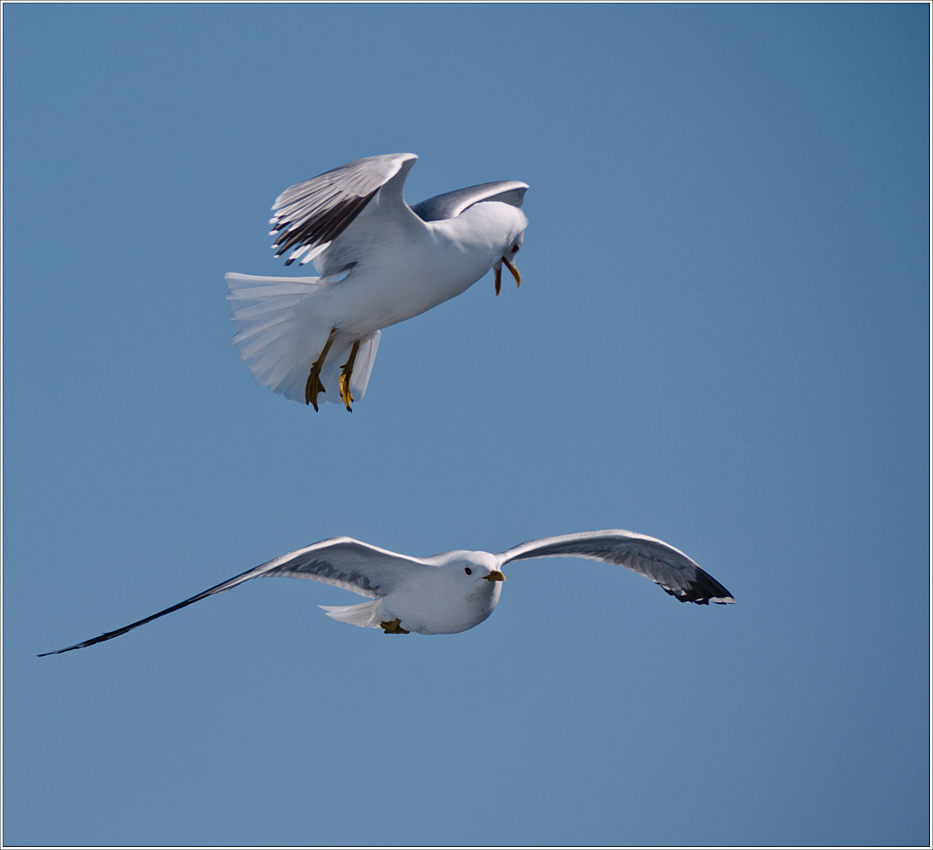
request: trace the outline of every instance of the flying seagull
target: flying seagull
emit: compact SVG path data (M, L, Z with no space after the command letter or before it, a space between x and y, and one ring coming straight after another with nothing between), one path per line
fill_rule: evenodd
M285 264L313 262L320 277L263 277L229 273L225 275L239 359L250 370L256 382L288 398L315 406L321 401L343 402L348 409L365 394L380 338L380 329L410 319L466 291L492 268L498 295L503 264L520 284L521 278L512 258L521 248L527 220L520 208L528 185L517 181L490 182L442 194L409 207L403 197L404 180L418 156L406 153L368 157L352 162L286 189L275 201L271 222L276 257L289 253Z
M497 555L481 551L450 551L423 559L395 553L346 537L330 538L282 556L232 578L171 607L119 629L45 655L63 653L109 640L151 621L254 578L276 576L308 579L350 590L373 601L349 606L320 606L332 619L362 627L381 629L388 634L447 634L469 630L489 617L497 605L505 577L501 569L509 562L544 557L580 557L623 566L648 578L682 602L727 604L735 601L728 591L681 551L657 539L622 529L564 535L529 541Z

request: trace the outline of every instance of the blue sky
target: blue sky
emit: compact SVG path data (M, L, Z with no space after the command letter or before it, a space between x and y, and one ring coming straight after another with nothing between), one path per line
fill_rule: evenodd
M929 841L928 454L928 9L927 5L428 6L248 5L4 5L4 840L6 844L925 844ZM494 297L491 275L456 300L384 333L369 389L351 415L331 404L318 414L254 384L232 347L223 273L280 274L266 228L272 201L286 187L357 157L404 150L421 155L406 184L409 201L497 178L528 182L522 286ZM514 564L495 615L463 635L391 637L328 620L316 605L359 602L356 596L306 581L251 582L100 646L42 660L34 656L137 620L274 556L341 533L415 556L463 547L499 551L537 536L617 527L657 536L688 553L737 597L729 608L680 605L644 579L608 565L561 559Z

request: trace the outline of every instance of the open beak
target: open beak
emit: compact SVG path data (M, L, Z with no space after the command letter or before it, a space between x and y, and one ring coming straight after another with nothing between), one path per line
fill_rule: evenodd
M516 281L517 288L519 287L521 282L521 276L516 266L506 257L502 257L501 262L505 264ZM497 296L499 295L501 284L501 263L495 265L494 269L495 275L495 291Z
M493 570L488 575L483 578L488 581L503 581L507 580L500 570Z

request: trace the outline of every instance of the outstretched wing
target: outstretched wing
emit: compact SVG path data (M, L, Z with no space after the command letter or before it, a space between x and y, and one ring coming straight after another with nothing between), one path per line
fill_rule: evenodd
M411 210L424 221L435 221L455 217L474 204L486 201L496 201L510 204L520 208L529 185L519 181L494 181L453 191L432 197L412 206Z
M417 159L416 154L405 153L368 157L346 164L285 190L276 200L272 208L275 214L269 223L273 225L270 235L278 235L273 246L277 257L294 248L286 262L287 266L301 257L301 265L309 262L324 251L354 220L382 187L392 183L390 201L400 212L411 213L403 199L402 188L408 172Z
M398 554L345 537L337 537L319 542L280 557L245 572L173 606L119 629L59 650L40 654L42 656L61 653L93 645L119 636L137 627L215 594L225 591L253 578L275 576L308 579L350 590L360 595L372 598L382 597L412 578L418 571L434 569L422 560Z
M501 565L517 560L546 557L580 557L623 566L654 581L668 593L681 601L705 605L711 602L719 604L734 603L735 599L725 588L682 552L658 539L625 530L607 530L551 537L527 542L498 555Z

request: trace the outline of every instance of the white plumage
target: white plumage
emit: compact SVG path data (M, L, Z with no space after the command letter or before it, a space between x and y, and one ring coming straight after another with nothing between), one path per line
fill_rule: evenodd
M237 331L232 340L257 383L296 401L318 405L319 401L349 402L363 398L375 358L381 329L413 317L465 291L493 267L498 291L502 263L521 281L512 259L522 245L527 220L519 208L528 185L515 181L499 181L450 192L409 207L403 199L404 180L417 158L413 153L370 157L348 164L286 190L275 202L272 221L278 257L291 250L287 262L313 263L320 276L300 278L261 277L230 273L226 275L232 321Z
M287 554L245 572L169 608L117 630L46 655L65 652L102 642L212 595L223 592L253 578L277 576L308 579L340 587L372 600L349 606L321 606L332 619L361 627L378 628L390 633L444 634L469 630L489 617L499 601L504 566L510 562L543 557L579 557L620 565L650 579L682 602L727 604L735 601L729 592L685 554L656 538L619 529L566 535L529 541L497 555L481 551L450 551L427 558L408 557L345 537L331 538Z

